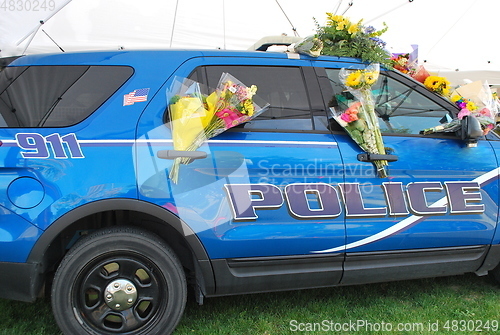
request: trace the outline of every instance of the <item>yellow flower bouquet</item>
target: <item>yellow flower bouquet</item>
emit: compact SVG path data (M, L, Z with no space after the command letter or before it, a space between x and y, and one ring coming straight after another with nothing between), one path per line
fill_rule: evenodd
M364 150L369 153L385 155L386 153L376 113L374 108L375 104L371 90L371 87L377 82L379 74L379 64L372 64L363 70L341 69L339 77L341 81L351 94L360 101L354 103L346 110L341 113L334 112L334 117L338 123L342 126L356 143ZM376 165L378 176L383 178L388 177L386 167L389 163L385 160L377 160L373 163Z
M228 73L223 73L215 90L207 96L201 93L200 84L188 79L176 79L169 92L169 108L174 150L183 151L195 151L207 140L218 135L226 130L251 120L266 110L269 105L261 102L262 108L254 102L257 89L255 85L248 87ZM187 158L175 158L169 176L174 183L178 183L180 164L186 164L191 160Z
M330 13L326 13L327 17L327 21L325 25L321 27L316 21L316 37L323 43L322 54L341 57L350 57L361 58L363 62L378 63L385 65L388 69L392 67L391 56L389 52L385 49L386 43L379 37L386 32L388 28L384 22L384 29L378 30L371 26L365 26L362 19L357 22L351 21L348 17L341 15L337 15Z

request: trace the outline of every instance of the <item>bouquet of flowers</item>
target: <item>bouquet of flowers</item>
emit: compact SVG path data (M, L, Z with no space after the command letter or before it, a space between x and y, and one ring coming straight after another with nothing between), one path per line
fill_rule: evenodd
M392 67L396 70L411 77L424 85L425 81L430 75L423 65L418 65L416 60L412 60L410 53L394 53L391 58ZM426 88L433 90L435 83L428 82ZM445 78L442 78L441 81L446 80Z
M309 36L298 42L293 45L293 50L298 53L305 54L313 57L317 57L321 54L323 47L323 42L318 38L314 36Z
M353 57L360 58L364 61L375 63L380 63L390 68L392 67L391 56L389 52L385 50L386 43L380 39L381 35L386 32L388 28L385 24L383 30L377 30L372 26L365 27L362 23L363 19L356 23L351 21L347 17L330 13L326 13L327 17L327 22L325 26L321 26L316 22L317 30L317 36L323 43L323 49L322 53L326 55L345 57Z
M473 116L478 119L484 134L485 135L495 127L495 115L498 111L493 101L491 91L488 85L477 82L465 85L456 89L450 99L460 110L456 118L447 123L434 127L422 130L421 133L425 135L440 132L451 132L459 130L461 126L461 120L466 116Z
M430 75L423 65L419 65L421 66L417 66L415 70L411 75L412 78L423 84L425 81Z
M252 119L264 112L268 105L261 107L256 104L254 100L257 89L255 85L248 87L228 73L223 73L216 90L207 96L202 94L199 83L188 79L180 80L175 80L168 94L170 116L174 149L182 151L195 151L207 140L229 129ZM188 158L175 158L170 173L170 177L174 183L178 182L180 164L186 164L191 160Z
M343 68L340 72L340 79L344 85L359 101L352 104L348 109L341 113L334 112L334 117L339 124L344 127L353 140L364 150L369 153L376 154L385 154L385 149L376 113L374 108L375 104L371 90L371 88L377 81L379 74L379 64L373 64L362 70L352 70ZM377 169L378 175L383 178L387 177L386 167L389 163L384 160L376 160L374 163Z
M391 58L390 58L393 68L405 74L411 75L416 72L416 68L414 63L410 60L410 54L408 53L402 54L393 54Z
M392 58L394 69L409 75L418 81L424 84L427 89L448 99L459 107L460 111L455 118L450 121L434 127L422 130L420 133L425 135L440 132L453 132L458 131L461 127L461 121L464 116L470 115L476 117L480 122L484 135L494 128L495 122L495 116L498 112L498 108L495 103L495 99L488 85L480 83L480 81L464 85L458 88L450 94L451 84L445 77L430 75L422 65L413 69L408 65L409 55L405 54L399 55L395 54Z

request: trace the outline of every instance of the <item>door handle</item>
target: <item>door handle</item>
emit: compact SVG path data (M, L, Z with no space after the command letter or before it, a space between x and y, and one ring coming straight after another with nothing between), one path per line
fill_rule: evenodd
M157 157L161 159L166 159L187 158L192 160L199 159L203 159L207 157L207 153L203 151L191 151L171 150L161 150L157 152Z
M398 160L398 156L394 155L390 155L384 154L386 155L380 154L362 153L357 155L357 157L358 161L365 162L372 162L378 160L385 160L389 162L397 161Z

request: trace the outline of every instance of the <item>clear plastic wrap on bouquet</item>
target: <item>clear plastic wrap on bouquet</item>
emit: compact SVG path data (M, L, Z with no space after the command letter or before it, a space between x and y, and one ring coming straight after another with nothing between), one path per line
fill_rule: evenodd
M485 136L495 125L495 116L498 114L499 110L492 92L487 82L476 81L459 87L452 93L450 99L461 110L454 119L447 123L434 127L425 129L420 132L423 134L430 134L440 132L453 132L461 129L461 120L466 116L473 116L478 120Z
M229 73L223 73L215 90L207 96L202 94L199 83L188 79L176 80L167 94L169 104L174 150L191 151L196 150L207 140L231 128L251 120L262 113L269 105L263 102L259 105L255 102L257 87L253 85L248 87ZM185 164L189 162L189 158L176 158L170 171L170 177L174 183L178 183L180 164Z
M217 102L215 108L215 114L216 118L213 119L212 127L208 129L210 137L216 136L228 129L248 121L261 114L267 108L269 104L262 102L260 107L256 102L256 98L257 86L253 85L248 87L229 73L223 73L219 81L217 88L213 94L217 95Z
M378 80L380 68L378 64L372 64L364 69L341 69L339 76L341 81L351 94L360 101L353 104L344 112L334 112L334 117L337 121L348 133L359 146L365 151L372 154L385 154L385 148L380 130L377 116L375 112L375 105L371 88ZM376 160L374 163L377 169L378 175L383 178L387 177L387 172L386 168L388 162L384 160Z
M321 52L323 48L323 42L318 38L314 36L309 36L294 44L293 47L294 51L298 53L308 55L313 57L317 57L321 55Z
M411 77L423 84L425 81L430 75L428 71L426 70L424 66L420 65L412 75L411 73Z

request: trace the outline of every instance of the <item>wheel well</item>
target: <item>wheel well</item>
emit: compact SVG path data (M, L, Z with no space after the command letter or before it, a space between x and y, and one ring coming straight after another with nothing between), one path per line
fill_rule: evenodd
M44 255L43 265L43 269L45 273L46 284L50 284L52 278L59 264L64 256L68 251L79 239L93 231L112 226L130 226L140 228L156 234L168 244L173 250L181 262L185 270L188 283L192 284L195 283L195 271L194 256L193 252L183 236L173 227L168 223L152 215L146 213L130 210L121 210L108 210L91 214L84 217L80 218L69 225L58 234L51 242Z

